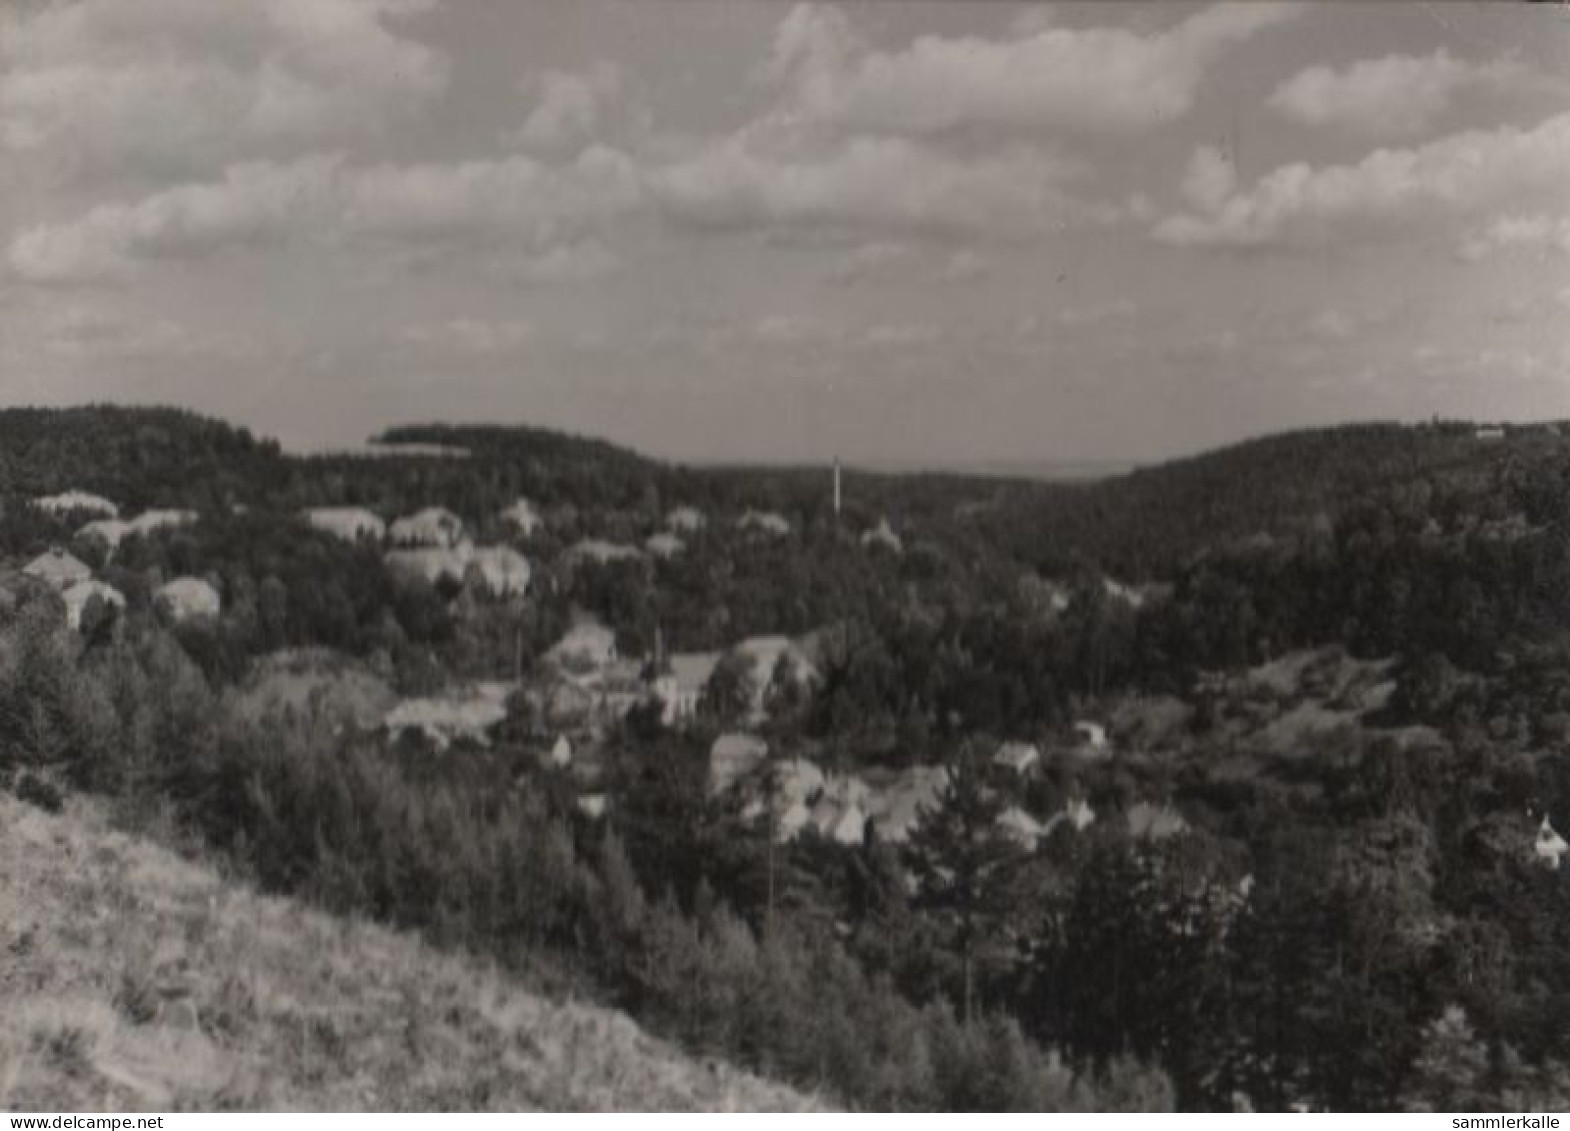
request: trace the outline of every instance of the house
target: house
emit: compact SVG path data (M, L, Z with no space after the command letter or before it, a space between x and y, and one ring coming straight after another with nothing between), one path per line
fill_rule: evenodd
M733 651L750 660L755 710L761 711L766 691L782 658L788 658L793 668L796 682L803 687L819 679L818 671L802 647L787 636L772 634L745 638L733 646Z
M811 808L810 824L825 838L844 845L860 844L864 840L869 819L868 811L871 795L866 783L854 776L827 778Z
M1534 845L1534 853L1537 859L1550 869L1557 871L1560 866L1562 857L1570 850L1570 844L1554 830L1546 813L1540 825Z
M1476 429L1475 437L1478 441L1491 442L1502 441L1505 437L1505 430L1498 426L1484 426Z
M68 626L73 630L80 630L84 613L90 601L95 598L117 609L124 610L126 603L124 596L116 589L102 582L94 580L77 581L61 592L66 608Z
M174 579L157 590L154 596L155 605L165 610L178 624L196 619L217 617L221 611L221 598L216 588L206 581L199 578L186 576Z
M1082 832L1096 821L1096 816L1094 811L1083 797L1074 801L1066 803L1063 810L1049 818L1044 827L1044 835L1049 834L1060 825L1067 824L1076 832Z
M890 780L880 781L874 777L874 771L868 771L865 776L871 791L867 804L868 816L877 836L885 842L896 844L904 843L925 814L940 807L944 790L948 782L948 769L943 766L916 765L901 771Z
M704 690L720 658L720 652L675 653L668 658L668 669L654 680L654 692L664 705L663 722L668 727L695 716Z
M92 570L87 565L65 550L55 547L44 553L24 567L23 573L49 584L58 590L64 591L72 585L92 579Z
M996 818L996 824L1005 836L1025 851L1033 851L1042 837L1046 835L1048 829L1023 809L1016 805L1006 809Z
M689 505L675 507L666 517L665 524L668 529L679 533L694 534L703 529L706 523L705 515L697 508Z
M1188 824L1179 813L1168 805L1156 806L1148 802L1139 802L1125 812L1129 833L1132 837L1153 840L1162 840L1187 830Z
M1015 774L1023 776L1039 765L1041 757L1038 747L1033 744L1020 742L1006 742L994 753L993 764L1012 770Z
M388 530L388 538L396 546L456 549L464 539L464 525L461 519L450 511L441 507L427 507L413 514L395 520Z
M882 546L895 554L900 554L904 551L902 539L894 532L886 517L881 519L878 525L862 532L860 538L861 546L869 548Z
M500 518L524 537L531 537L543 529L543 520L530 500L521 497L500 513Z
M473 549L467 568L478 578L486 593L495 598L524 595L528 589L532 573L530 563L523 555L507 546L490 546Z
M471 560L471 551L466 544L455 548L439 547L398 548L388 551L384 556L384 562L390 571L406 576L419 577L434 585L446 578L460 585L466 578Z
M364 541L381 542L386 535L386 524L380 517L367 509L355 507L323 507L308 509L301 513L310 526L352 544Z
M811 804L823 787L825 780L824 775L816 764L805 758L796 757L777 763L773 768L775 839L781 842L790 842L811 822Z
M1105 728L1101 723L1085 720L1080 720L1073 723L1073 728L1076 742L1082 746L1095 750L1103 750L1107 744L1107 737Z
M685 544L682 539L673 534L666 532L661 532L651 535L644 544L647 551L654 556L661 559L670 559L685 551Z
M601 539L583 539L567 549L565 555L569 561L592 560L600 564L641 559L643 555L637 547L620 543L616 543Z
M513 687L508 683L488 682L474 685L457 693L434 697L413 698L401 702L384 717L383 726L394 742L407 733L420 733L439 750L444 750L456 740L465 739L480 745L489 745L491 731L506 718L508 698Z
M179 509L155 509L144 512L131 521L129 532L146 535L160 530L174 529L193 524L198 521L199 516L195 511Z
M603 817L607 809L607 796L601 792L579 796L575 804L580 813L592 820L599 820Z
M1107 597L1113 602L1123 604L1132 609L1137 610L1145 604L1145 594L1135 588L1123 584L1110 577L1104 577L1102 581L1103 589Z
M768 749L766 742L757 736L740 732L728 732L717 737L711 746L709 758L709 790L712 795L725 793L756 772L766 760Z
M778 513L760 511L748 508L738 519L736 525L742 531L759 533L771 536L785 536L790 534L792 528L788 520Z
M75 514L91 514L114 520L120 514L117 505L102 496L76 490L70 490L58 494L40 497L33 499L33 506L57 517Z
M77 530L75 537L82 542L96 541L102 543L107 553L112 555L127 534L133 530L130 523L117 519L98 519L87 523Z
M618 656L614 631L591 617L581 616L572 626L547 652L545 658L557 666L581 669L602 669L614 662Z
M564 769L572 765L573 755L572 745L566 734L560 734L557 738L548 755L548 764L556 768Z

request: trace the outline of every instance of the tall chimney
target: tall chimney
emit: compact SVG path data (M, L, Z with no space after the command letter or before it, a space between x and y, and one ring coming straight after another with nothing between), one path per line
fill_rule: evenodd
M833 508L836 519L840 516L842 500L841 467L837 456L834 461L833 476Z

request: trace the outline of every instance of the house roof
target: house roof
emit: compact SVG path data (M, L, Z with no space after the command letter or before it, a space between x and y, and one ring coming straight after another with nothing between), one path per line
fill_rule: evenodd
M216 588L201 578L187 576L174 579L156 591L155 600L165 605L176 618L180 620L203 616L217 616L221 610L221 598Z
M415 548L403 548L390 550L384 556L384 561L389 568L422 577L433 584L444 576L459 582L464 581L471 558L469 549L465 546L450 548L424 546Z
M702 528L706 522L705 516L698 508L688 505L675 507L666 517L666 526L671 529L689 532L694 532Z
M102 496L77 490L70 490L56 494L38 497L33 500L33 506L56 515L75 513L92 513L111 518L118 518L119 511L117 505Z
M1163 839L1184 831L1190 826L1176 810L1167 805L1158 806L1142 801L1129 808L1125 814L1130 835L1153 840Z
M368 509L357 507L321 507L304 510L303 516L312 527L350 541L368 537L379 539L385 535L386 525L382 519Z
M744 530L756 530L777 535L785 535L791 531L791 524L784 516L774 512L767 512L749 508L737 520L737 527Z
M728 732L716 738L709 751L709 777L711 793L725 792L759 767L768 755L767 743L757 736L740 732Z
M142 513L130 521L130 530L137 533L147 533L162 529L179 527L192 524L199 520L199 516L195 511L180 509L153 509Z
M501 518L526 534L531 533L543 525L543 519L529 499L520 497L510 506L501 512Z
M670 674L675 678L678 692L688 694L698 694L702 692L718 663L722 653L716 652L678 653L669 656Z
M685 549L685 544L682 539L673 534L666 532L662 532L651 535L644 544L649 552L659 557L668 558L680 553Z
M92 569L68 552L59 548L53 548L29 563L22 571L28 575L46 581L62 589L71 584L91 578Z
M634 546L622 543L617 543L602 539L583 539L571 546L566 552L568 559L590 558L602 564L613 561L640 559L643 552Z
M462 538L464 529L463 521L452 512L443 507L431 506L395 520L388 529L388 538L397 543L416 546L451 547L457 545Z
M882 545L896 553L903 553L903 540L895 533L886 516L880 520L877 526L863 531L860 538L861 543L865 546Z
M471 563L479 572L491 594L495 596L521 595L527 591L532 575L532 570L529 561L520 553L507 546L487 546L474 549L471 556Z
M1018 773L1023 773L1040 762L1040 751L1034 744L1012 741L1001 745L994 755L993 760L995 764L1007 767Z
M67 622L72 629L79 628L82 616L89 602L95 597L117 608L124 608L126 603L124 596L117 590L105 583L95 580L86 580L77 582L65 588L62 594L67 613Z
M82 539L95 539L100 540L111 549L117 548L125 536L133 530L132 525L128 522L117 519L96 519L85 524L77 530L76 537Z

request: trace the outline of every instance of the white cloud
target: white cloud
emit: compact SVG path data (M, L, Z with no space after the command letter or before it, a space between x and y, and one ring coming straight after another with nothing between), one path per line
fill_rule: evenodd
M1012 147L966 158L904 139L859 137L819 155L778 152L754 144L751 135L744 131L652 173L649 185L675 222L717 229L777 225L842 226L876 230L928 232L998 228L1044 229L1064 222L1080 210L1064 189L1081 171L1077 165L1036 148Z
M1145 34L1119 27L1068 28L1016 22L1009 37L999 38L923 36L901 52L868 51L840 10L801 4L781 22L764 76L788 85L794 109L806 118L856 131L922 134L968 127L1099 132L1146 132L1189 112L1200 83L1226 50L1297 16L1297 4L1220 4L1198 12L1168 30Z
M69 165L95 167L130 160L196 168L255 153L251 146L281 139L320 139L364 131L425 103L446 88L447 61L430 48L397 32L397 21L430 5L422 0L83 0L68 4L10 6L0 17L0 147L48 154Z
M1493 218L1483 227L1466 238L1457 250L1462 258L1470 262L1479 260L1497 252L1523 248L1543 254L1553 252L1570 255L1570 215L1556 217L1544 214L1503 214Z
M548 71L526 85L526 90L538 100L518 133L518 138L524 145L552 149L584 144L594 138L609 105L621 95L623 84L621 71L611 63L602 62L582 72Z
M449 352L474 357L493 357L513 353L532 342L537 334L534 326L528 319L480 319L469 317L456 317L440 323L416 325L407 330L404 336L410 343L440 352Z
M1532 128L1504 127L1453 134L1415 148L1381 148L1354 164L1315 167L1301 162L1277 168L1249 188L1237 190L1203 209L1171 215L1156 223L1153 235L1164 242L1188 246L1252 247L1290 242L1292 238L1324 233L1334 225L1414 224L1437 217L1449 221L1487 211L1537 202L1562 201L1564 186L1570 183L1570 114L1553 117Z
M1305 69L1279 85L1268 100L1269 107L1301 123L1376 136L1396 137L1420 133L1451 106L1458 95L1471 89L1505 90L1530 86L1540 81L1522 65L1508 59L1483 63L1457 59L1443 49L1424 57L1393 54L1377 59L1361 60L1340 71L1323 65Z
M1350 316L1339 309L1325 308L1312 321L1311 328L1318 336L1334 340L1344 340L1350 338L1357 331L1357 322Z
M628 159L613 151L592 148L565 165L546 165L522 155L450 165L348 167L339 157L315 156L285 163L257 162L231 166L220 180L179 185L135 201L103 204L74 220L32 227L17 233L8 250L9 266L21 278L38 283L80 283L125 276L136 259L201 257L235 245L375 237L390 240L445 239L482 236L547 254L532 265L539 278L597 265L564 251L554 259L547 257L557 246L576 244L597 225L636 205L640 192L635 170ZM593 255L586 245L576 249L579 256Z
M1181 187L1184 198L1195 208L1209 212L1220 208L1236 189L1236 171L1231 156L1212 146L1201 146L1193 153Z

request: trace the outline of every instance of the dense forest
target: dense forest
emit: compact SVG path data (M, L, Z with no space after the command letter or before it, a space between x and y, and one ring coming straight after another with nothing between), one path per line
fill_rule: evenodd
M180 830L268 887L404 926L617 1006L684 1043L869 1108L1551 1109L1570 1100L1570 880L1541 849L1551 820L1570 825L1570 448L1554 426L1513 426L1497 437L1462 422L1358 425L1267 438L1099 482L1068 483L847 471L838 514L827 468L709 468L664 464L607 444L531 428L419 426L387 433L381 455L292 457L236 428L171 410L0 411L0 551L13 568L0 583L0 775L19 794L47 806L73 788L109 797L128 826ZM721 663L690 726L672 727L641 706L612 726L598 749L608 812L585 813L568 772L538 755L549 729L520 694L493 742L433 751L333 717L320 705L255 708L248 690L271 657L315 649L417 696L456 681L528 677L573 619L588 612L611 627L624 657L721 649L765 633L811 640L817 679L804 687L776 671L757 720ZM905 839L776 836L780 813L709 785L713 740L746 725L768 743L764 775L795 759L868 780L941 765L944 785ZM343 541L302 521L304 508L357 505L390 519L439 504L485 541L515 544L535 569L527 600L493 601L462 579L398 576L376 547ZM111 550L76 536L81 518L40 511L30 499L75 488L137 509L192 508L198 522L132 534ZM52 588L17 571L52 546L69 546L126 599L123 611L94 603L71 632ZM586 539L639 547L677 506L705 514L677 555L582 560L572 549ZM205 578L223 597L220 617L179 623L153 597L173 577ZM519 497L533 501L544 528L523 536L497 517ZM1003 741L1035 744L1041 764L1019 773L992 758ZM736 525L749 510L780 515L787 532L765 537ZM1104 751L1075 745L1073 724L1090 718L1110 735ZM861 537L885 519L903 543L893 551ZM1032 821L1040 836L1008 836L1005 818ZM1081 804L1095 822L1053 821Z

